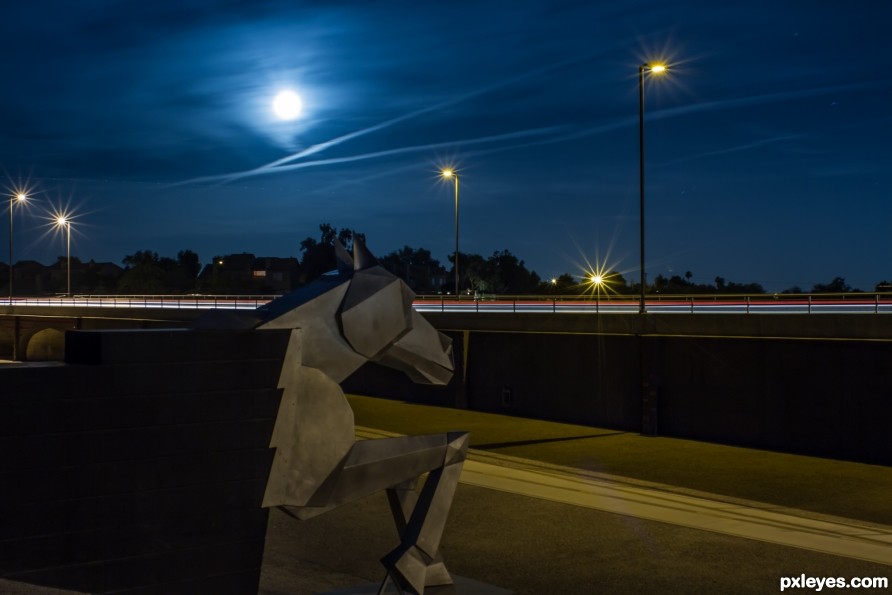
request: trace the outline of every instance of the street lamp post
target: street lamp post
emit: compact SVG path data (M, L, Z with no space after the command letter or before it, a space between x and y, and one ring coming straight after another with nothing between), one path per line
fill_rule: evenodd
M595 286L596 294L596 314L599 314L600 300L600 293L601 287L604 282L604 277L599 274L593 274L590 278L590 282Z
M27 200L27 195L21 192L19 192L10 197L9 211L10 215L9 230L9 295L10 305L12 305L13 291L13 214L15 202L22 203Z
M67 243L67 254L66 258L67 270L67 296L71 297L71 264L70 249L71 227L70 219L64 216L59 216L56 220L57 226L66 228L67 236L66 245Z
M454 179L455 201L455 250L454 259L455 281L455 294L458 300L459 294L459 181L458 174L452 169L444 169L441 173L442 177L446 179Z
M645 266L645 212L644 208L645 186L644 175L645 171L644 150L644 74L646 70L657 75L666 71L666 66L659 64L642 64L638 69L639 89L639 171L640 193L640 228L639 232L640 246L640 280L639 313L645 313L645 285L646 281Z
M602 282L602 278L599 276L595 279L596 289L596 313L599 313L600 299L600 294Z

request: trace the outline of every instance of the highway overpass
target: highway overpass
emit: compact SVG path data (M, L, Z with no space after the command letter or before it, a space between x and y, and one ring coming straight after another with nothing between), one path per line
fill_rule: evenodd
M638 315L638 303L627 299L555 296L526 296L457 300L441 296L419 296L414 306L441 330L470 331L649 335L863 339L880 340L892 339L892 293L853 294L802 296L656 296L648 300L646 315ZM63 330L77 329L188 327L194 319L210 309L249 310L266 304L274 296L79 296L71 298L58 297L22 298L0 301L0 358L35 361L62 359Z
M345 391L441 405L773 449L892 464L892 447L888 445L886 425L892 411L892 317L885 310L837 313L816 310L806 313L649 312L496 311L460 306L465 309L421 308L430 322L453 338L457 371L448 387L423 387L373 365L362 369L344 383ZM178 305L131 302L125 307L62 303L0 307L0 357L29 361L64 360L64 331L74 329L186 328L207 310L181 298ZM244 307L242 301L228 307Z

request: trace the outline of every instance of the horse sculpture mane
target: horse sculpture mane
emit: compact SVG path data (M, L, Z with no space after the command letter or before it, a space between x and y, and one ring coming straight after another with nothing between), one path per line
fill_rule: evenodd
M453 584L439 553L440 541L468 447L468 434L464 432L356 441L353 413L338 384L369 360L403 371L415 382L444 385L451 379L453 369L451 340L439 332L411 307L415 295L407 285L379 265L360 240L356 239L352 259L340 243L335 244L339 269L246 315L216 315L202 325L291 330L278 385L283 391L270 445L276 449L263 500L263 507L283 506L303 520L385 489L401 543L381 560L387 571L380 593L391 580L400 592L421 593L428 587ZM416 487L421 476L429 473L419 494Z

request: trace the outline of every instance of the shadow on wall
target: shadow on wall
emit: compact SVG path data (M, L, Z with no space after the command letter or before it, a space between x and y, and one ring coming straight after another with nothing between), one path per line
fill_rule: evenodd
M0 359L12 359L12 352L13 336L11 331L0 327Z
M34 334L29 340L27 345L25 359L28 361L64 361L65 357L65 337L64 332L54 329L44 329Z

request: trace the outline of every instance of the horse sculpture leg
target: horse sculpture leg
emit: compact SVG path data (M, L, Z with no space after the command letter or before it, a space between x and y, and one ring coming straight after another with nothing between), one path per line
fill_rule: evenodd
M392 578L401 592L422 593L426 587L453 584L439 553L440 542L467 452L468 433L450 433L445 436L446 446L442 465L430 471L421 491L416 497L414 490L408 492L407 487L414 487L414 481L404 482L388 489L388 495L397 528L401 531L401 544L381 560L388 572L381 589ZM411 514L406 517L411 506Z
M406 530L413 511L418 501L417 485L420 478L416 477L391 487L386 490L388 501L397 531L401 541L406 534ZM432 578L435 573L430 570L434 564L439 564L445 573L445 566L442 562L442 557L439 553L428 567L427 576ZM387 565L388 571L378 591L378 595L383 595L391 579L390 567ZM448 571L438 584L449 584L449 578ZM398 584L396 586L399 592L405 592Z
M310 498L308 505L299 506L284 502L297 518L308 519L342 505L386 489L400 540L400 545L381 560L400 592L423 593L426 586L449 585L452 581L439 554L439 545L467 452L469 436L465 431L445 434L400 437L357 441L341 463L319 487L319 494L325 494L324 502L314 506L315 498ZM424 473L429 473L420 492L413 490L419 479Z

